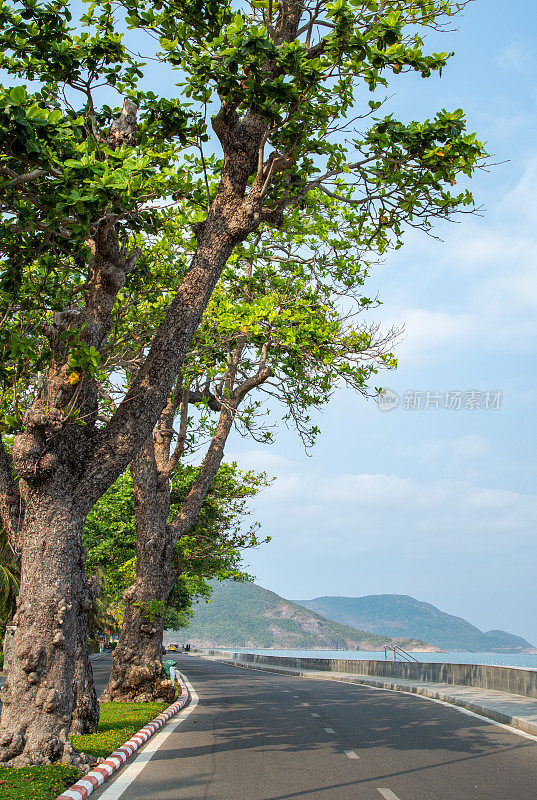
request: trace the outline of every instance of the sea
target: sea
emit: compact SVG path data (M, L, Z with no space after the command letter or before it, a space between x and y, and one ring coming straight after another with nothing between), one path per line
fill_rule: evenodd
M412 651L411 656L420 662L449 663L502 666L537 670L537 654L524 654L449 652L441 653L420 652ZM288 657L302 657L359 660L385 660L384 651L314 650L302 650L231 648L220 647L215 649Z

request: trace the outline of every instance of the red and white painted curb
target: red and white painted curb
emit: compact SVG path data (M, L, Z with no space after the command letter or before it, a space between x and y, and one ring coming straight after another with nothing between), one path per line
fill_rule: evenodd
M84 800L118 770L132 754L138 750L143 744L173 716L179 711L184 708L189 699L189 693L187 688L181 681L181 693L178 699L147 725L141 729L121 747L116 750L105 760L59 796L55 800Z

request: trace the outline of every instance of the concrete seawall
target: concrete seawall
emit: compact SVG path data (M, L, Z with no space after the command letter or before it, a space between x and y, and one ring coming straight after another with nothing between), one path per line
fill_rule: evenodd
M456 685L487 689L519 695L530 698L537 698L537 671L516 668L496 666L463 664L408 662L288 657L205 649L200 648L198 652L218 658L244 663L289 668L299 670L311 670L385 678L396 678L433 683Z

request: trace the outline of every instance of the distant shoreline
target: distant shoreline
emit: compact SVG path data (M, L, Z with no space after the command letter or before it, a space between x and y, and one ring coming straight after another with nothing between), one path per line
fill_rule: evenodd
M513 667L537 670L537 652L529 653L509 653L448 651L441 652L413 651L412 655L422 662L437 663L454 663ZM304 657L357 660L384 660L384 651L354 650L323 650L319 649L297 650L274 648L264 648L232 647L228 645L212 645L197 643L192 639L192 648L196 647L240 652L244 652L295 657ZM175 640L173 636L166 636L171 641Z

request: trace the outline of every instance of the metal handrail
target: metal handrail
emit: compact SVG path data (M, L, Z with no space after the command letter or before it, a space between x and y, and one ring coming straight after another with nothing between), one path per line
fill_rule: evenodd
M391 660L396 661L398 660L397 656L399 655L400 660L410 662L415 662L419 663L419 660L406 651L402 647L396 645L396 646L384 646L385 657L385 661L389 661ZM388 652L393 652L393 659L388 658Z

